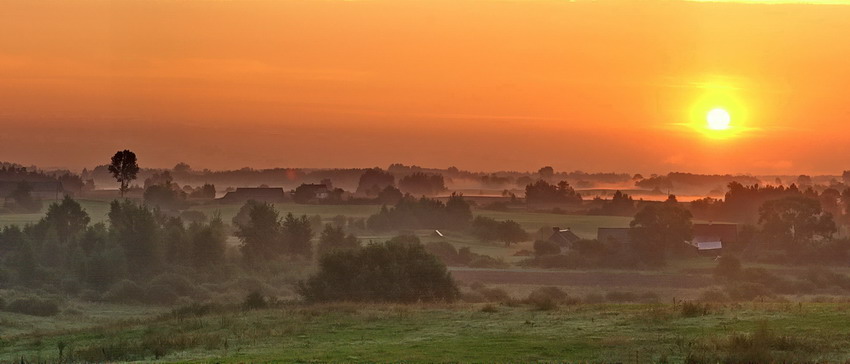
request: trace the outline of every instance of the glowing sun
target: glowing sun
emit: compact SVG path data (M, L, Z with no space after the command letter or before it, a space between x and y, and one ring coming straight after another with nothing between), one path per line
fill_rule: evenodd
M730 127L731 118L729 113L725 110L721 108L716 108L709 111L706 116L707 124L708 129L715 130L728 130Z

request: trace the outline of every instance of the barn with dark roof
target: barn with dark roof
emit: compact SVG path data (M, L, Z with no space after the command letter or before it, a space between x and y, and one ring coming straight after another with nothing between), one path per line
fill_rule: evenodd
M572 232L570 228L562 229L559 227L553 227L553 233L548 240L557 243L560 247L565 248L571 248L572 244L582 239Z
M254 200L260 202L269 202L271 203L282 202L287 198L283 188L277 187L259 187L255 188L238 188L234 191L229 192L219 200L224 203L244 203L250 200Z

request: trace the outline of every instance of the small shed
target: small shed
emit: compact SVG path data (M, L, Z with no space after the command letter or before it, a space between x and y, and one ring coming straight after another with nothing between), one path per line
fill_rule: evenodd
M708 255L719 255L723 248L723 244L721 240L715 237L695 237L692 241L686 243L691 246L695 248L698 253Z
M689 244L697 249L700 254L713 255L718 255L722 250L724 244L735 243L738 237L737 224L723 223L701 223L693 225L693 238Z

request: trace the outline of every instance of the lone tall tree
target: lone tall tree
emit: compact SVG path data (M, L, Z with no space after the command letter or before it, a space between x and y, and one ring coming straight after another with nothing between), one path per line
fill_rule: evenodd
M108 168L109 171L120 184L120 188L121 198L128 189L130 181L134 180L139 170L135 153L128 150L121 151L118 151L111 159L111 163Z

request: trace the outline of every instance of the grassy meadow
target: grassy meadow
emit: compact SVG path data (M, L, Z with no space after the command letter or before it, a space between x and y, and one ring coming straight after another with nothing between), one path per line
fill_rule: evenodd
M303 305L289 288L278 289L271 308L247 311L231 300L223 306L198 306L184 311L186 300L170 307L132 304L108 304L61 297L61 313L50 318L0 311L0 362L73 360L95 362L136 361L185 362L372 362L389 360L415 362L524 362L547 361L644 363L685 362L843 361L850 357L850 325L846 325L850 308L839 295L823 297L781 297L768 302L690 304L685 302L707 301L705 291L721 289L711 274L717 264L712 258L700 257L672 261L661 269L641 271L610 269L560 270L529 268L516 264L528 257L516 255L517 251L534 249L531 241L506 247L499 243L484 243L465 233L446 231L443 238L428 230L413 231L424 243L441 240L509 263L506 268L449 267L465 295L462 302L448 305L338 304ZM535 212L475 210L476 214L500 220L513 219L532 235L543 226L569 227L583 238L594 238L598 227L628 227L629 217L567 215ZM282 213L318 215L328 222L336 215L363 219L381 209L376 205L306 205L283 203L274 206ZM552 305L537 304L527 297L542 287L558 287L569 296ZM209 216L218 212L228 224L241 205L208 204L191 207ZM105 222L109 201L80 200L94 222ZM36 222L40 214L0 215L0 225ZM358 235L363 241L388 239L398 232ZM480 295L487 290L505 292L496 299ZM289 285L295 278L282 275L280 281Z
M80 328L71 323L53 330L37 330L27 334L4 335L0 347L0 361L7 362L21 360L57 361L62 346L64 359L91 361L227 362L368 362L383 361L432 362L507 362L574 361L638 363L662 362L771 361L842 361L850 356L850 326L846 325L847 305L831 303L744 303L740 304L710 304L692 312L681 304L587 304L563 305L551 310L539 310L523 304L386 305L382 304L282 305L273 308L251 311L225 309L206 313L160 314L151 319L126 318L110 323ZM77 318L86 318L89 313L80 313ZM4 321L15 319L5 314Z

